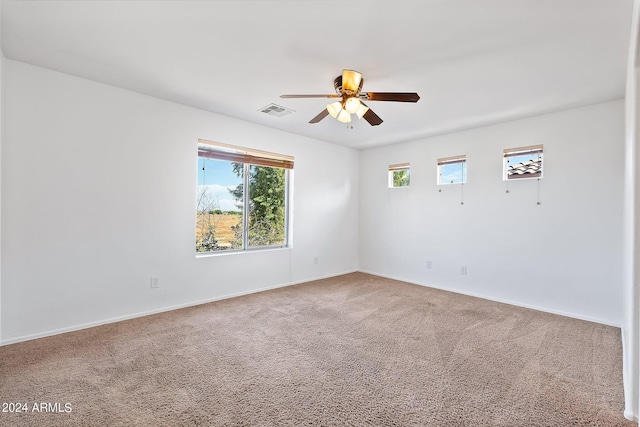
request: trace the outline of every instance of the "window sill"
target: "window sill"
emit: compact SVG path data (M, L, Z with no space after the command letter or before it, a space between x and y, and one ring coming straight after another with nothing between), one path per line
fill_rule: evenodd
M260 252L271 252L278 251L287 250L291 249L291 246L275 246L273 247L263 247L244 250L232 250L226 251L208 252L196 253L195 258L197 259L201 258L205 258L227 256L249 254Z

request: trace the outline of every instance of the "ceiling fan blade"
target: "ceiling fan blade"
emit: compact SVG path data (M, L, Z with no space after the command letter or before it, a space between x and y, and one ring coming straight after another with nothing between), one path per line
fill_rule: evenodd
M282 95L279 97L284 98L340 98L341 96L342 95L334 94L285 94L287 95Z
M372 101L384 101L407 102L417 102L420 98L417 93L410 93L388 92L368 92L363 94L366 100Z
M368 108L368 109L362 117L371 125L374 126L380 125L383 121L382 119L367 106L362 103L364 106Z
M319 114L309 121L309 123L313 124L319 122L327 116L329 115L329 113L327 109L325 107Z
M362 74L356 71L352 70L344 69L342 76L342 88L346 91L351 91L354 95L358 92L361 87L362 79Z

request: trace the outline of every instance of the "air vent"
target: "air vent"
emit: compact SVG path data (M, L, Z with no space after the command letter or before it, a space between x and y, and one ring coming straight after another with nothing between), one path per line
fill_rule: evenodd
M290 114L294 112L295 111L273 103L259 110L260 112L273 116L277 117L281 117Z

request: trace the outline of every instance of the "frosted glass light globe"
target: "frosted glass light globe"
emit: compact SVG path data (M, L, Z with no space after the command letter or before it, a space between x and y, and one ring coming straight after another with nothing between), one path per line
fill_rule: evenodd
M344 109L351 114L355 114L359 109L361 105L359 98L351 97L345 101Z

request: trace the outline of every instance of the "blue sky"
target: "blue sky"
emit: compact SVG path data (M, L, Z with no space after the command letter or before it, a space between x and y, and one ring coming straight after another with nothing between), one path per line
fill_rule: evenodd
M459 162L457 163L443 164L440 168L441 178L440 182L444 184L465 182L466 180L465 173L466 175L466 162Z
M506 160L508 160L508 164L509 166L514 165L516 165L520 163L524 163L530 160L538 160L539 157L542 157L537 153L535 154L526 154L515 156L510 157Z
M220 209L226 211L238 210L235 199L229 193L228 188L234 188L243 181L234 173L230 162L202 158L198 158L198 195L206 186L206 190L216 202L216 209ZM205 169L203 172L203 165Z

